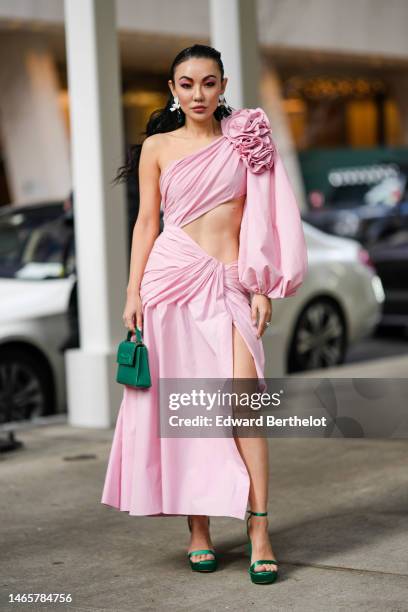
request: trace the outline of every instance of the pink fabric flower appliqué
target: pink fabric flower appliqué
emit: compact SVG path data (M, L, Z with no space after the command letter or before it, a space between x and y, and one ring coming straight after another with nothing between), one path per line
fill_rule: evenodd
M272 168L274 163L275 151L269 120L263 109L258 107L254 109L239 109L223 119L224 128L223 133L233 145L238 152L244 163L249 170L256 174L260 173Z

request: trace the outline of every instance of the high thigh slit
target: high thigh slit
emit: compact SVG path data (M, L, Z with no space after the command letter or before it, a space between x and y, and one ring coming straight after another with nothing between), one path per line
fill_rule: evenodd
M226 117L221 121L223 136L196 152L170 163L161 174L160 183L164 216L164 229L155 240L147 261L140 287L143 315L143 339L148 349L152 386L148 389L124 388L107 467L101 502L133 515L191 515L228 516L244 519L248 501L250 481L247 469L233 437L201 438L166 438L158 436L159 405L158 390L160 378L206 379L233 379L233 324L241 336L253 358L257 376L263 388L265 358L262 341L251 319L251 292L277 297L293 295L303 279L306 268L306 252L299 213L277 151L272 165L262 173L252 172L237 148ZM241 224L238 259L225 264L207 252L182 228L223 203L232 200L246 194ZM259 115L258 110L244 109L233 113L232 119L239 119L248 113ZM282 216L276 196L280 190L286 212Z

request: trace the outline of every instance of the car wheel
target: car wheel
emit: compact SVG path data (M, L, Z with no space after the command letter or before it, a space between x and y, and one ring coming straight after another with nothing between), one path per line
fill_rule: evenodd
M26 351L14 347L0 353L0 423L29 419L36 416L44 416L53 412L53 392L49 377L49 373L43 363L35 356Z
M347 342L346 325L340 308L333 300L326 298L317 298L305 306L298 319L295 328L290 348L288 362L288 373L336 366L344 361Z

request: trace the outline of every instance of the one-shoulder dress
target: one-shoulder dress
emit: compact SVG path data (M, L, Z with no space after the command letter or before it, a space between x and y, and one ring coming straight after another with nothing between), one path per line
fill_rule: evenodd
M260 293L272 298L292 297L302 283L308 267L306 246L299 209L284 166L273 139L267 114L260 107L239 109L221 120L222 135L202 148L170 163L163 171L160 178L164 228L155 240L147 261L140 287L143 310L143 339L148 349L152 386L146 390L125 386L116 424L106 472L101 502L132 515L158 516L194 514L245 518L250 484L249 474L233 437L201 438L158 437L158 378L233 378L233 348L232 325L236 326L254 359L258 378L263 379L265 362L262 338L257 338L256 329L251 320L250 294ZM238 259L227 265L209 254L183 230L184 226L219 205L246 194L240 230Z

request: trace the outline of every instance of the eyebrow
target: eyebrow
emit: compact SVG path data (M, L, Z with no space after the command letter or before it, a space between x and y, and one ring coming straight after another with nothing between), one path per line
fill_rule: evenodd
M186 79L190 81L193 81L193 79L187 76L181 76L180 78L179 76L179 80L184 79ZM211 74L206 76L201 80L204 80L211 77L217 78L216 75Z

